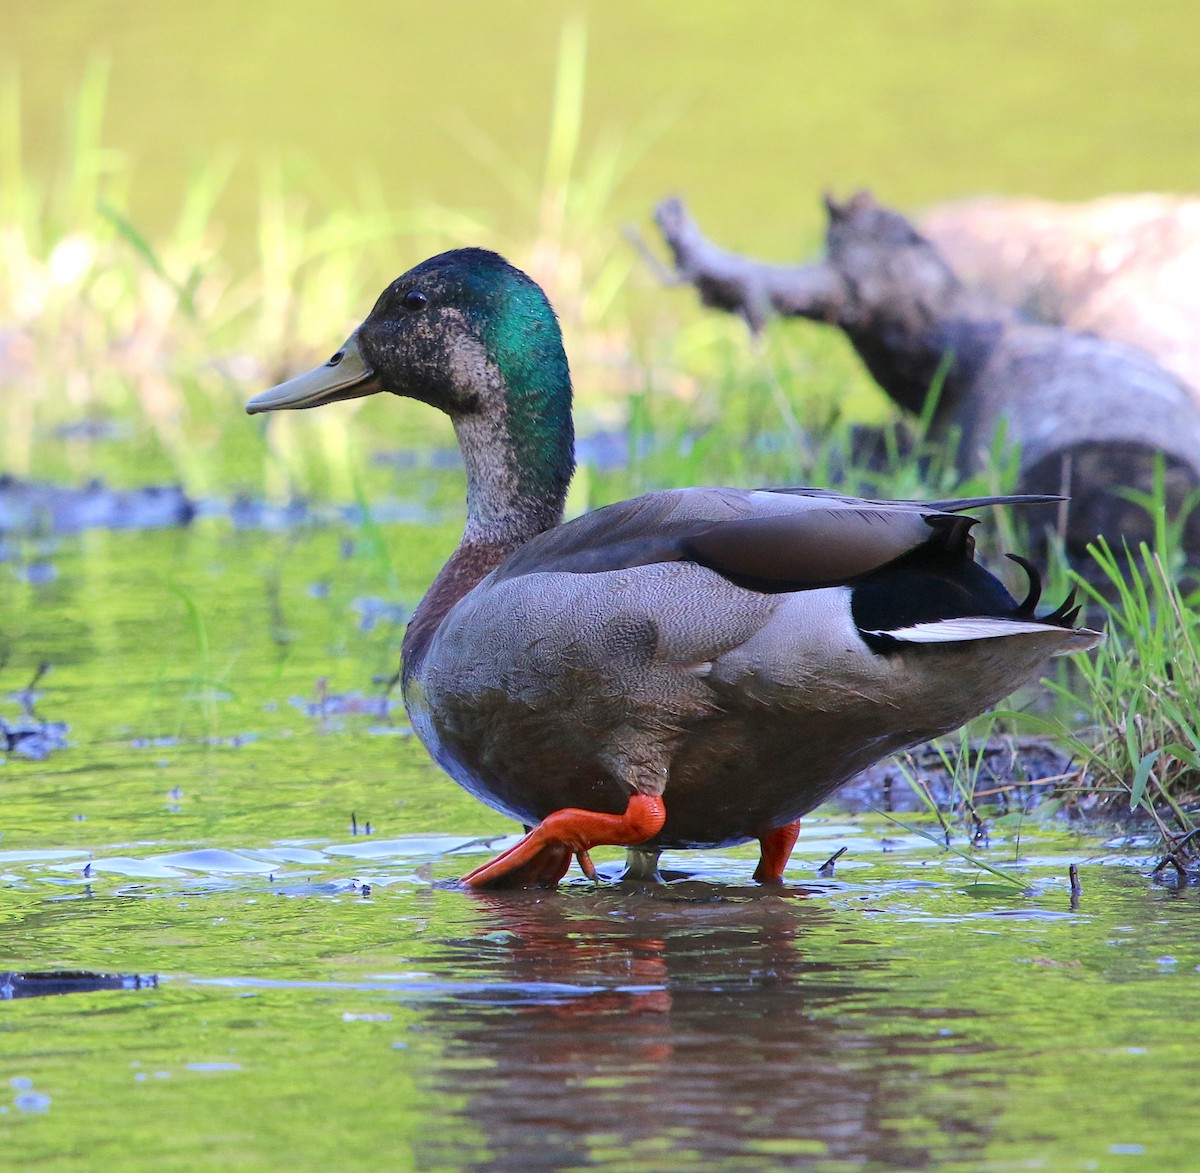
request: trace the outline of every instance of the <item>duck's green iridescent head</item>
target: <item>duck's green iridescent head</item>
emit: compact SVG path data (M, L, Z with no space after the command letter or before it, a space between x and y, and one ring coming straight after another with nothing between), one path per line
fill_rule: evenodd
M305 408L385 391L425 402L450 414L465 448L467 435L488 435L509 450L501 455L526 492L544 492L550 483L567 485L574 465L570 375L557 318L543 291L532 279L493 252L470 247L443 253L418 265L391 283L361 326L327 364L258 395L247 404L248 413Z

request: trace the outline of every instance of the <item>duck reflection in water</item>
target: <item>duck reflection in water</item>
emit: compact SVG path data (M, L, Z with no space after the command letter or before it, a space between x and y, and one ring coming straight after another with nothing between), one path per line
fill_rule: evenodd
M979 1150L988 1124L977 1097L968 1110L946 1084L922 1074L969 1048L938 1033L946 1020L970 1014L944 1005L908 1008L888 1004L888 944L865 941L863 923L814 904L802 890L772 894L688 881L633 893L576 892L554 901L534 893L472 897L480 915L470 938L443 942L447 966L482 977L489 990L455 998L439 1015L437 1030L451 1033L439 1090L469 1097L464 1112L481 1128L491 1152L486 1168L573 1168L603 1160L671 1153L663 1168L681 1169L771 1152L781 1168L805 1154L849 1162L903 1160L905 1169Z

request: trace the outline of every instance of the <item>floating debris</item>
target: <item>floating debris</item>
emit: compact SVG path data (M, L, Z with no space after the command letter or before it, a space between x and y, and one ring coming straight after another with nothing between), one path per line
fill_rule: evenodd
M41 662L30 682L24 689L10 695L9 699L21 705L22 715L15 719L0 718L0 735L3 750L32 760L43 761L49 754L67 746L68 724L60 721L46 721L36 711L36 705L43 695L35 687L50 670L50 663Z
M289 698L289 704L309 716L320 718L335 716L363 714L384 718L397 707L397 703L385 694L366 695L356 690L339 694L326 692L326 681L322 678L315 683L313 699L296 696Z
M23 718L13 722L0 719L0 733L7 751L31 760L41 761L57 750L65 749L68 744L67 738L68 726L66 722L42 722Z
M0 476L0 532L8 531L74 533L93 528L128 529L158 528L188 524L196 514L195 505L179 486L155 486L133 490L113 490L96 479L79 488L66 488L39 482L23 481L6 474Z
M848 846L842 846L829 857L820 867L817 871L818 876L822 878L833 878L835 873L835 866L838 859L848 851Z
M9 1000L18 998L94 992L100 990L138 989L157 988L159 976L136 974L105 974L83 971L11 972L0 974L0 1000Z
M1168 869L1173 869L1175 885L1183 886L1193 882L1198 878L1194 869L1197 862L1197 850L1200 828L1192 830L1170 843L1168 851L1161 857L1152 870L1151 877L1158 882L1167 882L1166 875Z

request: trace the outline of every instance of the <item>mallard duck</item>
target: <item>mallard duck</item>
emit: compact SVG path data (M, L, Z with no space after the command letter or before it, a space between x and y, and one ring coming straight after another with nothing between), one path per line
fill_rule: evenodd
M436 761L472 795L528 826L521 842L464 878L468 887L556 886L575 855L586 875L596 878L588 851L597 846L700 848L760 840L759 882L781 880L801 818L856 773L885 755L952 730L1038 675L1051 657L1091 647L1099 634L1075 627L1071 602L1037 619L1038 576L1021 604L973 558L971 508L1023 498L993 497L926 503L863 500L817 489L684 488L651 493L561 522L574 463L570 372L555 313L538 284L493 252L470 248L443 253L411 269L385 289L368 317L326 364L254 397L249 413L307 408L384 391L420 400L450 415L466 466L467 519L463 538L419 605L404 636L402 686L412 725Z

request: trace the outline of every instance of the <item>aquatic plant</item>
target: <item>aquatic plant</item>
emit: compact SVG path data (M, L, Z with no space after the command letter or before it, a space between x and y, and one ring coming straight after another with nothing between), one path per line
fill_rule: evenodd
M1083 727L1062 725L1058 731L1090 775L1089 786L1125 794L1132 809L1142 808L1162 824L1157 808L1166 808L1185 831L1193 825L1180 804L1200 790L1200 611L1196 594L1186 592L1172 568L1172 549L1161 519L1154 549L1142 542L1137 552L1116 553L1102 538L1091 551L1112 590L1104 591L1076 574L1079 586L1102 617L1107 639L1090 659L1079 658L1077 683L1052 682L1053 689L1083 720Z

